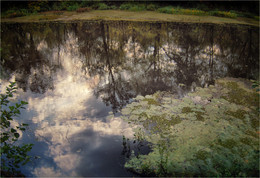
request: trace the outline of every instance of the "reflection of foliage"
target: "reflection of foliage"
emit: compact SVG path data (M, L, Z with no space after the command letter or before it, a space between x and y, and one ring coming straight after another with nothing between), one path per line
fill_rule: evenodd
M82 63L82 68L90 77L99 76L99 82L95 90L96 96L100 96L107 104L111 104L116 109L125 105L132 96L152 94L157 91L171 91L180 95L195 86L203 87L213 83L215 77L223 77L228 76L248 78L254 78L258 71L259 56L258 49L258 29L253 27L234 27L230 25L219 26L202 24L196 25L164 23L124 22L85 22L62 24L58 23L12 24L2 24L2 46L3 50L2 54L1 71L6 76L14 71L19 74L16 78L18 86L26 90L30 88L33 92L42 93L53 88L53 75L63 65L62 54L68 52L75 56L81 55ZM68 43L79 48L79 54L77 50L67 50L64 45ZM75 40L70 41L71 34ZM127 97L117 97L121 95Z
M255 88L258 93L260 90L260 82L258 81L253 81L252 88Z
M125 166L139 173L148 175L169 176L259 176L259 148L258 141L259 137L258 133L259 123L258 112L256 111L259 101L255 102L249 102L245 97L250 99L256 97L257 93L244 86L244 82L236 79L224 79L216 81L216 85L208 88L197 88L195 93L190 93L185 97L181 99L175 99L170 93L160 92L144 97L138 96L135 101L122 110L123 118L131 124L139 138L141 137L151 143L153 151L147 155L143 155L136 157L133 155ZM237 95L235 100L232 90L241 91L245 95ZM232 88L228 87L232 83Z
M1 126L0 124L1 130L0 136L1 142L1 170L10 172L15 175L18 173L16 169L20 168L21 163L23 165L30 161L31 157L26 154L31 150L32 146L32 144L24 144L23 146L19 146L15 145L15 142L19 139L21 131L25 131L25 130L28 125L23 123L16 126L14 125L16 124L14 118L18 117L21 109L25 109L24 106L29 103L22 101L15 103L15 105L10 105L10 98L12 98L14 93L17 88L15 86L15 82L11 82L9 86L6 89L6 94L1 94Z
M260 81L253 81L252 88L254 88L258 93L258 97L253 100L258 100L259 102L260 92ZM258 104L258 110L260 114L260 107Z

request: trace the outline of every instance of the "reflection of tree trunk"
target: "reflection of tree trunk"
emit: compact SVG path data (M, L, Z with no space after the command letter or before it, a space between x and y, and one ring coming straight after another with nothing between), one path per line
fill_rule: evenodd
M211 33L210 38L211 47L210 54L209 66L210 72L210 82L214 81L213 80L213 64L214 50L214 33L213 35L214 30L213 28L215 27L211 26L210 31L211 32L210 35Z
M111 99L113 100L110 100L113 105L114 109L116 109L120 104L117 100L117 96L122 99L124 97L121 92L120 89L117 89L116 82L113 74L112 67L110 60L110 54L109 49L110 51L109 44L109 28L107 24L106 28L107 27L105 32L104 24L101 24L101 30L103 42L104 52L106 60L106 64L108 68L109 73L109 77L110 75L112 81L111 82L110 86L112 87L112 94Z
M135 39L136 32L135 34L135 29L133 29L132 33L132 37L133 49L134 55L134 59L136 59L136 48L135 47L136 45L135 42L136 44Z
M244 60L248 60L246 62L246 74L247 76L245 77L249 78L250 73L249 72L249 65L251 66L253 56L252 58L252 29L248 29L248 34L249 32L248 39L249 37L249 42L248 49L249 47L248 51L248 55L246 59Z
M59 67L61 65L60 58L60 43L58 43L58 51L57 55L58 65ZM52 64L51 63L51 65L52 65Z
M153 62L154 72L156 69L156 58L158 50L157 40L158 36L159 35L157 35L154 42L154 49L153 58Z
M108 38L109 40L109 35L107 35L106 34L104 26L103 22L101 25L101 32L103 41L103 45L105 54L106 62L108 66L109 74L111 77L113 84L115 80L114 79L114 78L111 65L110 62L109 49L108 45L109 41ZM107 25L106 31L107 29L107 34L108 34L109 27ZM105 37L107 36L107 38Z

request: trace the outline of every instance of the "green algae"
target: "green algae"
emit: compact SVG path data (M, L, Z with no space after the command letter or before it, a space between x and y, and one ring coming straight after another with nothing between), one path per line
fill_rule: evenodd
M205 112L204 111L206 110L200 111L198 111L189 107L183 107L182 109L182 113L194 113L197 120L200 121L204 121L205 119L203 116Z
M148 105L159 105L159 101L158 103L155 99L150 98L146 98L142 101L147 101L148 103Z
M206 160L210 155L210 153L204 150L199 150L195 155L195 156L197 159Z
M228 101L232 103L238 104L239 105L243 105L249 107L253 107L257 106L259 102L259 98L258 93L254 92L251 92L245 89L245 87L242 88L238 83L234 82L227 82L223 84L229 91L226 96L223 96L221 97Z
M145 175L168 176L258 176L259 164L259 157L255 157L259 154L259 113L256 109L258 105L257 92L247 87L243 80L228 78L216 80L216 85L208 88L200 88L181 99L177 99L172 95L159 92L153 95L149 95L144 97L138 96L135 102L128 105L122 110L123 118L133 126L139 126L135 131L136 138L141 138L151 143L152 151L147 155L132 156L124 166L134 171Z

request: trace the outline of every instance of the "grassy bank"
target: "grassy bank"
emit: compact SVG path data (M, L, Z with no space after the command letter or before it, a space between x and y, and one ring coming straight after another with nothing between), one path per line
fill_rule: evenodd
M10 5L3 8L1 15L1 21L32 21L55 20L82 20L103 19L108 20L112 19L119 20L117 19L128 20L151 20L170 21L199 22L228 23L251 24L258 25L259 19L258 14L245 11L238 11L234 6L233 9L225 7L224 8L217 4L211 5L213 4L203 4L199 3L195 5L176 4L152 2L125 2L79 1L61 1L57 2L47 1L35 1L31 2L24 2L15 6Z
M53 11L35 14L34 15L12 18L4 18L0 20L3 22L41 22L52 21L65 22L81 20L114 20L137 21L142 21L155 22L159 21L166 22L177 22L198 23L208 23L225 24L229 23L230 24L235 24L250 25L259 26L258 21L246 18L239 18L235 19L219 17L205 16L183 15L178 14L174 15L150 11L141 11L137 12L117 10L105 10L107 11L99 10L92 10L94 11L78 13L77 12L59 11Z

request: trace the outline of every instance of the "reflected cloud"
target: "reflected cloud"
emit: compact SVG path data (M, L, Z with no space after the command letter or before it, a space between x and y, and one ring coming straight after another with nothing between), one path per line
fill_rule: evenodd
M10 74L14 74L12 79L17 81L19 87L18 94L23 99L29 102L26 116L31 115L33 124L36 128L34 132L40 154L46 154L42 157L44 164L35 168L34 175L39 176L97 176L97 174L105 176L113 176L113 169L119 172L124 170L122 165L118 166L119 162L115 157L121 151L122 135L130 139L133 134L131 128L118 117L112 118L107 118L110 111L116 112L123 107L139 94L143 95L152 94L158 91L169 91L179 96L184 96L186 91L193 90L197 86L201 87L208 86L215 78L229 76L236 77L253 78L258 73L259 51L259 34L257 28L238 28L200 24L161 24L125 22L115 23L89 23L60 23L24 24L2 25L2 36L3 56L5 61L1 67L6 78L10 78ZM1 80L1 89L4 90L8 82ZM49 148L40 148L41 143ZM31 117L24 117L23 120L29 118L31 123ZM122 171L120 175L128 175ZM123 170L117 170L119 166Z
M75 55L77 50L72 52L67 45L72 45L77 42L71 37L64 46L61 46L60 57L62 64L62 69L57 72L54 78L54 89L46 91L41 97L29 97L29 103L28 108L36 113L32 120L36 124L38 125L35 131L35 135L39 141L47 142L49 149L47 153L49 157L52 157L58 168L55 170L44 167L38 168L33 172L37 176L43 176L56 175L60 176L62 171L62 176L74 176L77 174L73 170L80 165L78 164L82 158L81 156L82 148L72 151L71 149L75 140L82 131L91 129L91 133L95 135L84 139L85 143L91 144L91 149L94 150L104 146L99 137L118 136L124 135L130 138L134 134L127 124L118 117L112 118L110 119L106 118L110 110L109 107L105 106L102 101L94 96L92 87L98 82L99 78L97 77L88 77L82 69L83 64L79 55ZM97 118L98 113L102 113L104 117Z
M59 171L54 170L54 168L50 167L39 167L41 168L36 168L33 172L34 175L38 177L40 177L44 175L45 177L49 176L47 177L61 177L62 175L63 174Z

